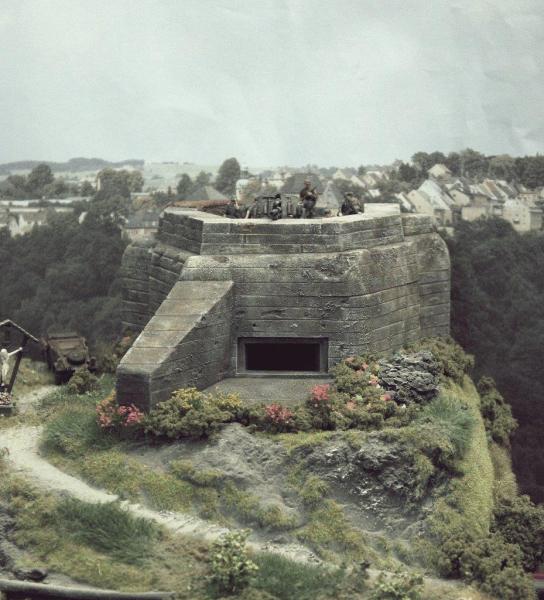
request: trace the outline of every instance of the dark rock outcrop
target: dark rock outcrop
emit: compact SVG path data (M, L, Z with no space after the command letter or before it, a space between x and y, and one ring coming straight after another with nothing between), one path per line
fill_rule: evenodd
M439 379L439 370L438 365L431 352L423 351L411 354L397 354L391 359L383 359L379 361L380 370L379 377L381 386L390 393L395 401L400 404L427 403L438 395Z

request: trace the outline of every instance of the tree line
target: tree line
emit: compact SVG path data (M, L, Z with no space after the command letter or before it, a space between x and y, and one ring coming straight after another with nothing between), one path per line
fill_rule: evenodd
M8 228L0 229L0 262L2 269L0 292L1 318L11 318L38 337L51 330L74 330L86 336L91 344L112 342L121 332L121 286L119 273L122 256L127 243L123 238L120 226L122 214L129 210L130 196L130 172L107 170L103 175L101 188L90 203L77 206L73 213L56 213L52 210L48 211L46 223L21 236L11 237Z
M489 375L496 380L499 390L512 407L520 426L513 439L512 453L515 471L522 491L529 494L535 502L544 502L544 413L542 400L544 393L544 279L544 236L540 233L518 234L507 221L497 218L470 222L462 221L455 230L454 238L447 238L452 264L452 335L469 352L476 356L476 376Z
M481 180L485 178L500 179L521 184L533 189L544 185L544 155L513 157L507 154L488 156L472 149L468 148L460 152L451 152L447 155L438 151L429 153L425 152L417 152L412 156L411 164L403 162L398 166L395 175L398 180L410 184L414 187L418 186L427 176L427 171L435 164L444 164L455 176L459 176L474 180Z

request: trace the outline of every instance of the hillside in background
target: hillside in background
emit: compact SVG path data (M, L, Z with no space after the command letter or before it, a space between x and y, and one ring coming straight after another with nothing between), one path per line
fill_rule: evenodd
M44 163L50 166L53 172L68 172L97 171L106 168L114 168L130 166L136 168L143 168L144 164L144 159L129 159L117 162L113 162L98 158L92 158L76 157L63 162L27 160L0 164L0 175L8 175L13 171L30 170L39 165Z
M544 502L544 413L543 409L544 375L544 236L539 232L520 235L503 219L488 219L471 223L465 222L460 223L453 238L447 240L452 260L452 336L469 352L474 354L476 374L493 376L499 389L513 409L519 428L513 440L512 451L515 471L523 492L530 494L535 502Z

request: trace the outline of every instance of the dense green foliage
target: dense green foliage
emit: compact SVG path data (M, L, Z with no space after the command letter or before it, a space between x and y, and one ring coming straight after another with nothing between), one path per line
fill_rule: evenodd
M452 261L452 334L461 345L476 358L475 370L477 376L488 375L494 378L498 389L512 409L519 426L512 442L514 467L522 490L538 502L544 501L544 413L541 409L544 386L544 298L544 236L539 233L517 234L507 222L500 219L490 219L473 222L460 222L453 238L447 239ZM491 435L502 442L513 427L506 410L495 395L491 405L489 393L484 393L484 416L491 427Z
M176 391L172 394L171 398L158 404L156 408L150 412L143 424L146 433L154 436L173 439L186 438L193 438L197 439L207 437L223 423L233 420L241 403L238 397L233 395L217 395L205 394L196 390L196 388L185 388Z
M19 199L61 198L70 195L79 195L83 191L81 187L77 185L69 185L61 178L55 178L50 167L46 164L42 163L35 166L27 176L23 175L9 175L5 180L0 183L0 197Z
M522 559L524 568L529 571L535 571L544 560L544 505L535 506L527 496L518 496L516 497L505 497L499 498L494 510L494 517L493 530L499 533L507 543L518 545L522 553Z
M90 214L80 225L75 215L51 214L46 225L33 229L30 233L12 238L6 230L0 230L0 260L2 264L2 285L0 291L1 318L11 318L38 337L50 330L74 330L84 335L92 342L99 340L106 342L116 338L121 330L120 310L121 306L119 270L122 255L127 243L122 239L120 229L105 215Z
M510 438L517 426L516 420L512 417L512 410L497 389L494 380L488 377L482 377L479 381L477 386L481 401L481 410L487 432L490 438L499 444L505 445L509 445Z

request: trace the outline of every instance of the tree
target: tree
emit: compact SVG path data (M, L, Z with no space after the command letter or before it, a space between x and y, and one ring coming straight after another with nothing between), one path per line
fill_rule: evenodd
M450 152L446 158L445 164L452 174L457 176L461 176L461 158L459 152Z
M92 196L95 192L94 186L88 181L84 181L81 186L80 191L80 195L85 197L88 196Z
M43 163L36 166L29 174L27 180L27 189L32 193L39 194L46 185L53 183L54 179L51 169L47 164Z
M183 173L177 185L176 189L179 200L183 200L187 198L194 188L194 184L189 175Z
M407 163L402 162L398 168L397 175L399 180L415 185L420 182L420 178L418 170L414 167Z
M226 195L230 196L234 195L236 183L240 177L241 171L239 163L236 158L233 157L225 160L219 170L215 182L216 189Z
M130 179L130 173L125 170L121 170L117 171L113 169L107 168L98 173L98 179L100 183L100 188L96 195L97 200L115 196L121 196L124 198L130 198L130 187L129 183Z
M467 148L460 153L461 175L474 178L482 178L486 176L488 172L488 159L481 153L471 149Z
M195 181L195 189L205 186L209 185L211 181L211 174L202 171L196 176Z
M515 178L515 160L510 156L506 154L492 157L489 162L489 177L510 181Z
M421 152L415 153L412 157L412 162L417 166L424 176L426 176L429 169L436 164L444 164L446 160L445 155L440 152L436 151L431 153Z
M366 172L366 168L364 165L360 165L357 170L357 175L360 176L364 175Z
M544 185L544 156L538 155L531 157L524 157L525 164L521 181L525 185L533 189Z
M130 192L137 193L141 192L143 188L144 183L144 179L142 174L139 170L135 170L128 172L127 182Z

